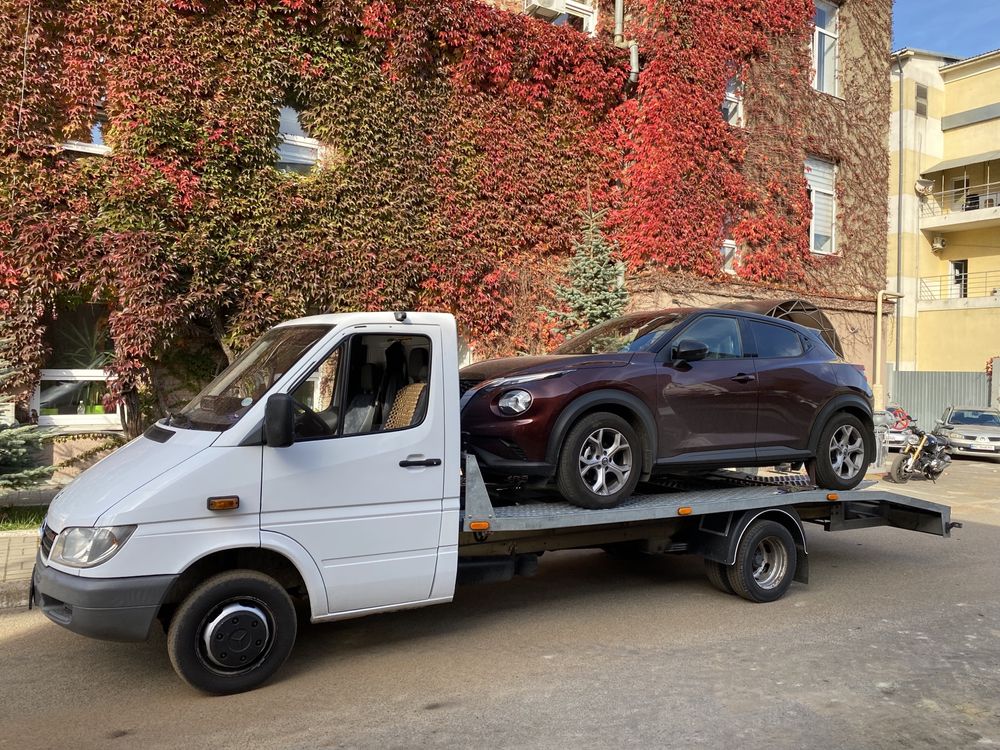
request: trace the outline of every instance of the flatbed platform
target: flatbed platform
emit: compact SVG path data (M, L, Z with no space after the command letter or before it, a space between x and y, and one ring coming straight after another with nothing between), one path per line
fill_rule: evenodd
M872 489L874 482L863 483L859 489L835 492L808 486L804 477L784 477L761 479L735 473L717 473L688 487L678 482L661 492L636 494L614 508L603 510L584 509L566 502L532 502L494 506L475 459L471 454L466 460L465 479L465 505L462 516L462 532L472 532L486 523L490 532L522 532L636 523L774 508L792 507L802 511L802 520L822 524L830 531L886 525L948 537L952 526L949 507L912 497Z

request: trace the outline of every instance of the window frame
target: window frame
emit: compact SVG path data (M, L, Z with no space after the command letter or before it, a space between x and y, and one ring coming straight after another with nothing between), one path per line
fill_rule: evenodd
M721 244L720 249L720 253L722 257L722 269L724 273L731 275L736 275L735 265L738 259L739 247L734 239L724 239Z
M678 330L661 349L658 355L658 360L670 362L676 359L674 350L679 343L687 338L688 331L700 322L712 318L728 320L735 323L737 334L739 338L740 356L714 359L706 357L703 361L718 362L732 362L751 358L747 351L744 339L743 327L740 323L744 320L740 316L714 312L696 315Z
M38 415L38 427L61 427L122 430L121 416L118 411L101 414L73 414L41 415L41 385L42 381L87 382L111 382L116 378L103 369L65 368L44 368L39 371L39 378L31 397L29 408L34 410Z
M916 117L928 117L929 105L929 87L925 84L915 82L915 103L914 108ZM921 90L923 90L923 94L921 97Z
M805 166L805 176L810 194L811 211L809 237L810 253L822 256L834 256L838 254L837 241L837 222L838 214L837 207L836 189L839 167L836 161L817 155L807 155ZM816 233L816 203L813 197L814 193L829 196L831 204L831 218L830 251L817 250L815 241ZM817 188L809 178L811 172L809 161L824 162L832 166L832 191Z
M431 378L433 362L433 340L431 336L423 332L405 333L381 333L377 331L362 331L348 334L342 338L318 361L314 367L287 390L287 394L294 397L294 393L305 384L330 356L339 350L343 350L338 366L337 381L334 398L338 405L339 412L336 431L332 434L303 437L295 436L294 443L324 440L357 438L366 436L392 434L416 428L424 424L431 409L430 398ZM426 339L428 355L426 389L427 387L427 405L418 422L402 427L388 430L382 429L343 435L344 417L344 410L347 406L346 393L354 338L362 337L379 336L397 339L422 337Z
M800 332L781 323L775 319L774 322L747 318L743 320L748 334L753 343L753 351L750 356L755 359L768 360L783 360L798 359L804 357L810 349L808 342ZM754 325L775 328L787 332L796 338L799 344L799 353L794 355L774 356L764 356L760 354L760 347Z
M817 11L821 7L829 13L832 22L827 27L822 28L815 23L815 12L814 15L813 34L811 43L812 49L813 78L812 85L814 90L840 98L839 53L839 18L840 8L839 4L822 0L815 0L815 7ZM832 39L834 52L833 56L832 85L832 91L820 86L819 73L819 61L821 36Z
M595 3L588 3L577 0L565 0L561 12L554 16L548 16L544 14L530 12L528 7L531 3L525 0L523 8L526 15L552 24L563 15L571 15L582 19L584 28L578 32L591 36L596 35L598 9Z
M742 83L736 75L733 75L727 82L721 107L724 121L730 126L741 128L745 127L743 88ZM734 108L735 119L731 116L727 114L726 104L732 104Z
M277 170L284 173L303 176L312 172L319 167L321 159L321 144L319 140L307 135L299 117L300 111L287 103L279 107L279 115L277 136L278 142L274 150L275 159L274 165ZM312 161L302 157L283 158L282 147L286 144L297 149L310 149L315 155ZM303 135L282 131L282 111L287 109L294 114L295 123ZM307 168L304 172L300 172L287 166L303 166Z

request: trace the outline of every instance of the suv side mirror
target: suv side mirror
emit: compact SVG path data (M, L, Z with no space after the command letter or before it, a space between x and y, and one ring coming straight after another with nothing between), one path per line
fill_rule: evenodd
M290 394L279 394L270 395L265 405L264 428L264 435L267 446L276 448L287 447L293 444L295 427L294 402Z
M674 354L675 360L690 362L701 360L707 356L709 350L707 345L699 341L686 339L679 342L674 349Z

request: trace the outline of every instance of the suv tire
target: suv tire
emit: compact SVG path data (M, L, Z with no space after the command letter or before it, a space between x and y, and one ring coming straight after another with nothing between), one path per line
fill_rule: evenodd
M570 429L563 443L557 470L557 488L565 500L581 507L592 509L605 509L614 507L631 495L639 481L642 468L642 444L634 428L623 417L607 412L596 412L583 417Z
M820 488L843 491L854 489L864 478L867 470L869 457L874 455L873 437L858 418L846 412L837 412L832 416L823 429L820 435L815 462L815 479Z

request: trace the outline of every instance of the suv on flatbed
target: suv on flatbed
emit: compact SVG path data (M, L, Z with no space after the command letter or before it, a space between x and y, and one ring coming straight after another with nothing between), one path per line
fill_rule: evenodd
M803 461L814 481L825 489L844 490L858 486L874 456L872 393L863 374L833 351L816 330L766 316L729 309L679 308L632 314L599 325L560 346L550 356L497 359L471 365L460 371L462 429L469 449L475 453L488 480L539 486L553 483L566 500L587 508L612 508L630 495L639 481L655 474L684 473L736 466L764 466Z

